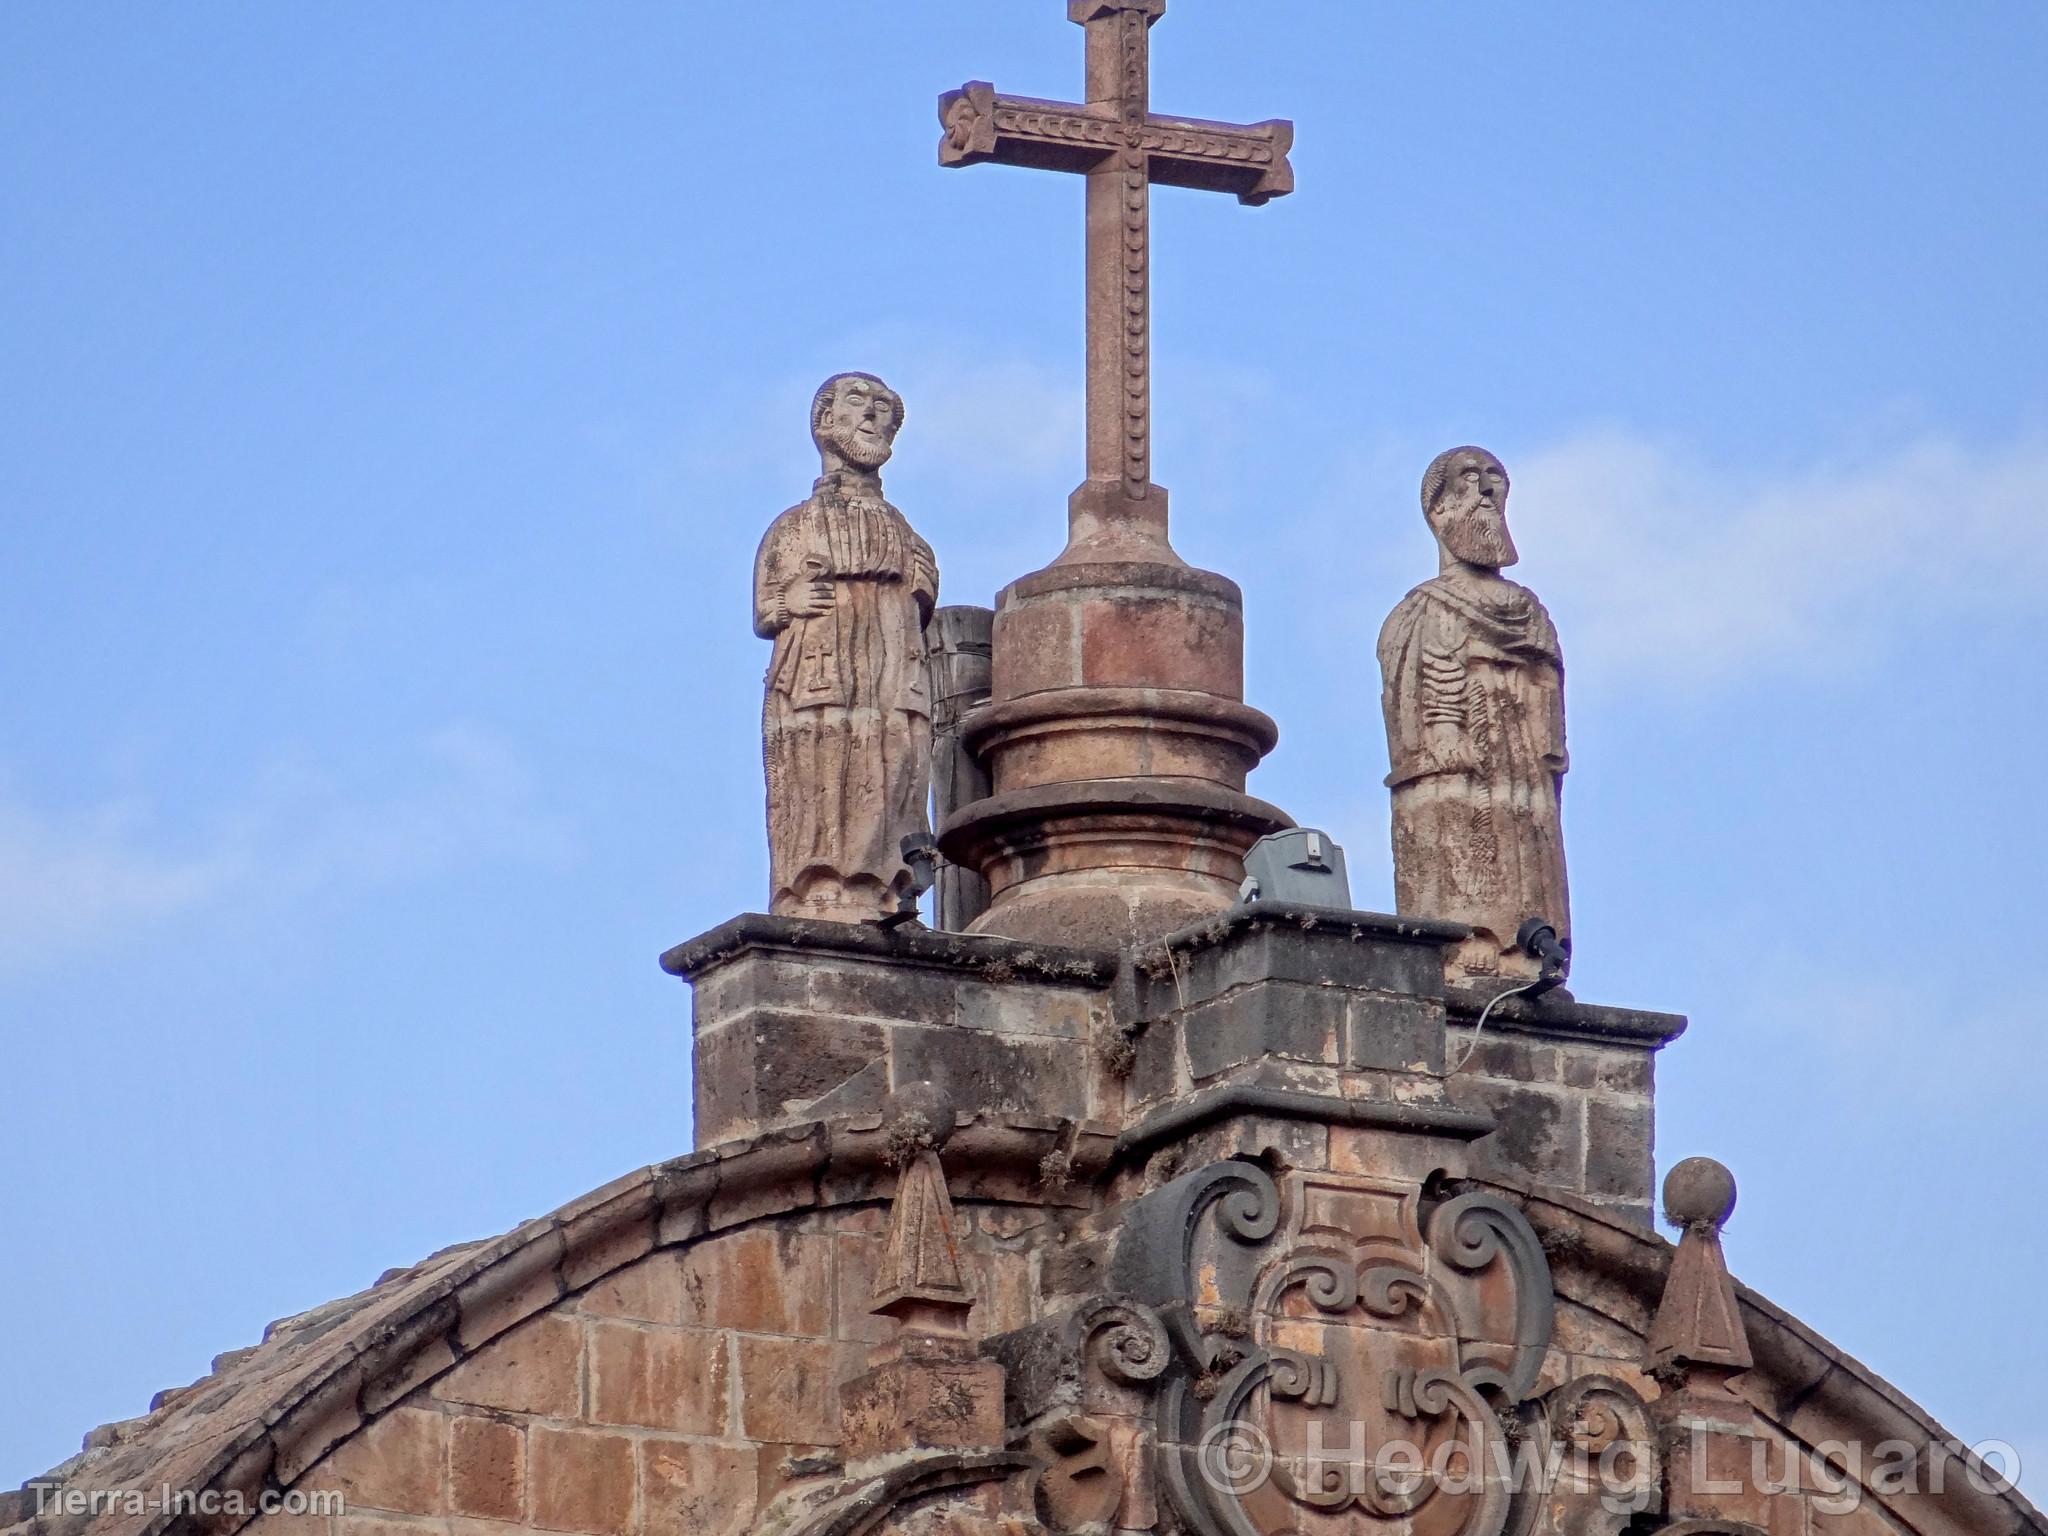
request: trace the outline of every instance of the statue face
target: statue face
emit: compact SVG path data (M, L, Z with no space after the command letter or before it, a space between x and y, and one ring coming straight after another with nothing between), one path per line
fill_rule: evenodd
M876 469L889 459L900 422L896 397L885 387L864 378L848 377L836 382L833 397L817 429L821 445L830 448L849 464L862 469Z
M1486 569L1496 569L1516 563L1518 555L1507 527L1504 510L1510 482L1503 466L1489 454L1469 450L1459 455L1448 468L1443 487L1428 514L1428 522L1443 548L1457 560Z

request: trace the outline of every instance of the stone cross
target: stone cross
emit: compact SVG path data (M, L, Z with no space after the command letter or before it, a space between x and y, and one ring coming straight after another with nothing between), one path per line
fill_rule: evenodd
M1292 123L1277 119L1247 126L1157 115L1149 110L1148 31L1165 10L1165 0L1069 0L1068 15L1086 30L1086 102L1077 104L997 94L990 83L976 81L940 97L942 166L990 162L1083 174L1087 179L1087 483L1071 510L1076 542L1093 533L1099 542L1165 543L1165 496L1150 481L1149 188L1153 183L1235 193L1241 202L1257 206L1292 190Z

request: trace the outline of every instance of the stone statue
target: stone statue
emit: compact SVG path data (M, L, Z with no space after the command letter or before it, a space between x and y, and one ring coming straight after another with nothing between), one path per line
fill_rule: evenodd
M1505 523L1509 476L1494 454L1468 445L1439 454L1425 472L1420 499L1440 548L1441 572L1409 593L1389 617L1378 642L1389 747L1396 899L1399 914L1455 919L1476 931L1451 959L1451 971L1470 977L1536 977L1537 964L1514 947L1523 920L1540 915L1566 939L1570 930L1560 811L1561 778L1566 769L1561 652L1552 622L1535 594L1499 573L1519 558Z
M904 416L900 396L871 374L844 373L827 380L814 396L811 427L823 469L808 500L780 514L762 540L755 568L755 629L775 644L766 680L763 724L773 913L850 921L895 916L913 883L901 849L906 835L927 834L932 731L925 630L937 600L938 575L932 550L882 494L880 475Z

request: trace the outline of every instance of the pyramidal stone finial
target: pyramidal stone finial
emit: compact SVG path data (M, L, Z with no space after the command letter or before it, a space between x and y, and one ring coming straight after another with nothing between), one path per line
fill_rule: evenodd
M920 1152L904 1166L895 1196L871 1312L898 1318L909 1332L947 1338L964 1338L975 1292L959 1245L955 1215L938 1152L928 1149Z
M1720 1232L1735 1206L1736 1182L1727 1168L1711 1158L1695 1157L1678 1162L1664 1181L1665 1218L1683 1232L1646 1345L1646 1365L1655 1372L1706 1366L1709 1375L1728 1377L1751 1368L1754 1363L1720 1241Z

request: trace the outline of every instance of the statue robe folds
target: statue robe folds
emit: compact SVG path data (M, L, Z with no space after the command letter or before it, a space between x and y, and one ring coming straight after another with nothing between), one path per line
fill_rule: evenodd
M1467 973L1536 972L1512 947L1523 919L1541 915L1567 937L1570 930L1560 811L1561 776L1566 770L1561 654L1554 626L1540 601L1522 585L1497 577L1478 583L1443 576L1415 587L1389 617L1378 644L1390 754L1397 911L1464 922L1478 931L1457 959Z
M933 552L892 505L876 496L843 494L830 474L820 480L812 498L777 517L760 545L755 574L755 628L775 643L767 675L763 718L773 913L857 921L889 914L913 879L900 853L903 836L927 832L932 725L924 627L936 602L938 577ZM831 582L835 600L827 611L810 617L790 617L786 594L818 578Z

